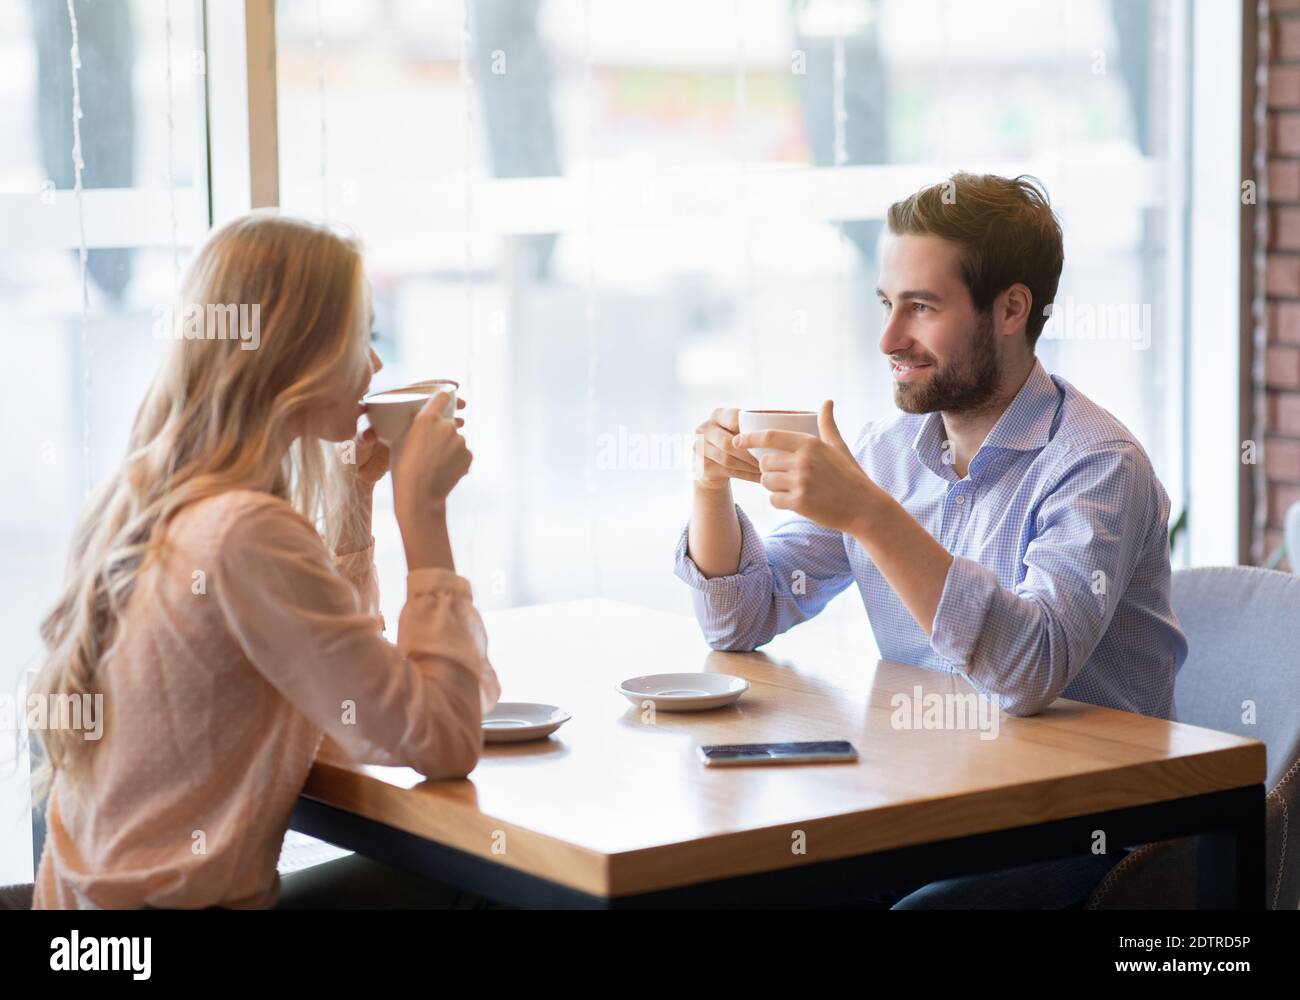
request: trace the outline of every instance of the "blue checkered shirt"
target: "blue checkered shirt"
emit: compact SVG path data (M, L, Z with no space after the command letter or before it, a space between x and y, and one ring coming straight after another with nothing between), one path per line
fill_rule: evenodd
M738 505L743 541L738 573L706 580L687 554L687 533L684 529L676 552L676 574L692 586L695 610L709 644L716 649L751 650L821 611L834 596L856 582L881 655L890 660L962 675L1012 715L1034 715L1059 696L1173 720L1174 679L1188 648L1170 605L1169 500L1141 446L1118 420L1036 362L1028 379L988 435L960 480L945 452L946 435L940 414L901 414L867 425L852 448L866 475L896 499L954 557L928 638L855 539L799 516L785 520L763 541Z

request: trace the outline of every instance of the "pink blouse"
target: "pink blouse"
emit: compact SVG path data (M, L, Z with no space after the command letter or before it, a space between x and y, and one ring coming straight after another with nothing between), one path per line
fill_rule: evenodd
M430 778L460 778L475 768L481 748L481 715L495 704L500 692L468 581L446 569L411 571L395 647L383 638L372 549L333 558L316 530L286 502L263 493L240 489L207 499L178 514L157 561L141 573L121 620L121 641L97 671L105 715L102 736L87 756L86 780L73 787L62 772L56 777L47 808L47 836L36 879L34 908L269 907L279 895L277 861L289 817L325 733L362 763L410 766Z

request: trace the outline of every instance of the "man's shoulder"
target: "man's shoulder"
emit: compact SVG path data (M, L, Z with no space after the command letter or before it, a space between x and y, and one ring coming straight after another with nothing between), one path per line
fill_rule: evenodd
M1134 451L1141 464L1150 469L1150 459L1138 438L1118 417L1085 395L1066 380L1057 375L1050 376L1062 394L1061 405L1054 423L1048 449L1065 459L1074 456L1083 457L1097 452L1116 451Z
M1040 456L1052 471L1051 480L1060 481L1086 469L1106 469L1125 478L1139 493L1163 497L1164 493L1149 456L1140 441L1121 420L1059 376L1051 376L1063 395L1050 440Z

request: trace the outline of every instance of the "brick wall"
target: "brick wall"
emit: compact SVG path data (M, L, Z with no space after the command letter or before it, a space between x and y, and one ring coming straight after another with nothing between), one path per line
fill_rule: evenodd
M1267 173L1262 205L1266 208L1265 297L1262 380L1265 418L1263 450L1263 474L1256 481L1263 495L1256 495L1256 524L1263 523L1262 539L1257 530L1254 548L1258 560L1274 551L1281 542L1285 509L1300 500L1300 0L1268 0L1264 38L1268 47L1258 55L1266 71L1257 77L1264 83L1268 122L1263 134Z

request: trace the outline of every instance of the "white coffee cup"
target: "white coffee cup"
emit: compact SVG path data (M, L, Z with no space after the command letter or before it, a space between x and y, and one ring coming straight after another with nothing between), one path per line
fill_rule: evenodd
M812 411L778 410L740 410L738 422L741 434L745 434L765 430L780 430L808 434L814 437L819 437L818 414ZM756 458L769 454L778 454L782 450L769 448L750 448L750 453Z
M365 397L366 413L371 426L380 440L387 445L392 445L408 430L413 420L431 396L443 392L448 393L450 397L442 413L443 418L451 419L455 417L458 383L452 380L426 380L400 388L373 393Z

